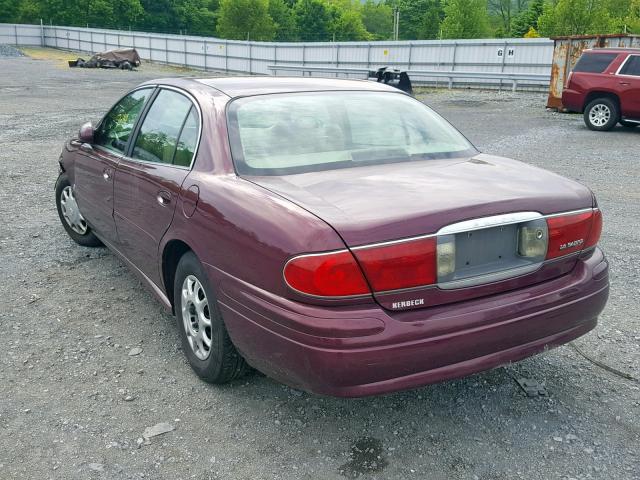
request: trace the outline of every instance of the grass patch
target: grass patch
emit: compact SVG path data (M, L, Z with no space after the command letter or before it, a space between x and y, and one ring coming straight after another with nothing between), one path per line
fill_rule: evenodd
M58 67L68 68L68 61L75 60L84 54L77 52L66 51L52 48L32 47L20 47L19 50L27 56L36 60L46 60L51 61ZM83 55L88 58L86 54Z

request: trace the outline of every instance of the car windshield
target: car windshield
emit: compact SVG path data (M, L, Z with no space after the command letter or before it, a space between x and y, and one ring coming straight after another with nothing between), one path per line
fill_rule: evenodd
M263 95L238 99L231 103L228 109L228 121L233 158L238 173L249 175L282 175L360 166L433 159L456 158L474 155L477 151L459 132L440 116L420 102L401 93L345 91Z

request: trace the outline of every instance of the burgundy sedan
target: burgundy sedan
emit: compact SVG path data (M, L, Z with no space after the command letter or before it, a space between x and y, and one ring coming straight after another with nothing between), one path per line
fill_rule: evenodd
M170 312L175 314L184 351L195 372L207 382L224 383L243 375L249 365L286 384L312 392L338 396L364 396L412 388L489 369L571 341L594 328L608 297L608 263L598 245L603 220L592 191L579 183L517 161L481 154L449 123L413 97L379 83L330 79L253 77L249 78L165 79L144 83L120 99L94 129L89 123L63 149L55 196L62 224L75 242L87 246L105 245L121 257Z

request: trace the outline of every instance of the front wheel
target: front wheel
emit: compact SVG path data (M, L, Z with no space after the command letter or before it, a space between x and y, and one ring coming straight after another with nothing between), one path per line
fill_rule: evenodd
M176 321L185 354L193 370L204 380L210 383L221 384L229 382L244 375L248 371L248 366L233 344L226 329L213 292L203 268L193 252L187 252L179 261L175 275L174 292Z
M587 127L592 130L597 131L611 131L620 119L620 112L617 104L613 99L603 97L596 99L589 103L584 112L584 120Z
M66 174L62 173L58 178L55 190L57 211L61 222L67 233L74 241L80 245L88 247L95 247L102 246L102 243L93 232L80 212L75 197L74 190L70 183Z

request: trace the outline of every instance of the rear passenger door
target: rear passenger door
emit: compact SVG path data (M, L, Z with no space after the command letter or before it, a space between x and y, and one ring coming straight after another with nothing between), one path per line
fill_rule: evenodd
M620 97L623 117L627 117L636 120L640 120L640 55L629 55L629 56L618 72L618 78L620 86Z
M161 286L158 257L158 248L161 239L171 223L182 184L190 170L199 136L200 120L199 111L194 100L184 92L161 86L141 121L129 148L129 155L118 163L114 184L114 217L122 252L154 283Z

